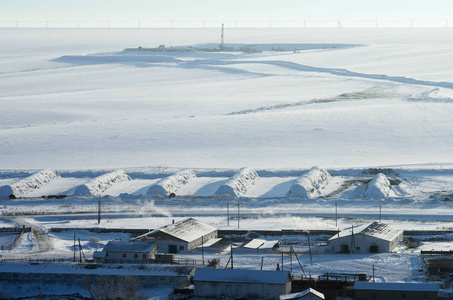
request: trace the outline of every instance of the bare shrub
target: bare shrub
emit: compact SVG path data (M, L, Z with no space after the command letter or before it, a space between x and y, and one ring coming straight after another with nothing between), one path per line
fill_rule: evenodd
M91 299L97 300L114 299L120 299L143 300L147 298L143 293L140 286L132 276L98 276L94 278L87 278L84 281L83 286L90 294Z

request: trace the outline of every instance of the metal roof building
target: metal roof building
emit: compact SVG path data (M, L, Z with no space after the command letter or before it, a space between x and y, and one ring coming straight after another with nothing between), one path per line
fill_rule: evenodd
M288 294L291 290L291 281L289 272L277 271L264 271L254 270L232 269L217 269L201 268L196 270L194 277L195 296L204 297L219 297L221 296L233 298L243 298L252 297L264 299L277 299L281 295Z
M141 236L138 237L134 240L140 240L153 239L158 243L158 252L171 253L176 253L182 251L190 251L195 249L210 240L217 238L218 229L212 226L203 223L193 218L188 218L173 224L167 225Z
M356 253L366 253L391 252L402 240L403 230L393 228L387 224L372 222L374 223L351 227L341 231L328 240L330 252L336 252L347 253L351 252Z
M363 300L374 299L378 300L401 299L416 299L431 300L438 299L439 284L435 283L393 283L361 282L355 282L354 287L357 300Z

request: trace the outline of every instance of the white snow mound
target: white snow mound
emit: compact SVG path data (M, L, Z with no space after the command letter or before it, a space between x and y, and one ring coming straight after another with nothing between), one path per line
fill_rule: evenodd
M365 198L372 199L384 199L389 197L390 190L391 190L390 186L390 182L386 176L385 174L379 173L368 183L367 189L365 193Z
M255 170L247 168L241 168L236 174L229 178L225 184L221 185L215 193L215 195L219 196L223 196L238 197L246 192L247 190L254 182L258 177L258 175Z
M95 178L94 178L85 184L78 186L75 190L73 195L84 196L95 196L99 195L106 190L111 187L120 183L125 182L132 179L122 170L118 170L108 173L104 174Z
M58 178L62 176L57 172L58 171L45 169L32 175L22 179L12 184L4 186L0 188L0 198L8 198L9 195L13 194L16 196L20 196L28 193L34 190L38 189L42 186L45 185Z
M191 170L183 170L167 177L159 181L150 187L147 192L148 195L158 196L165 197L169 196L171 193L175 193L180 187L188 183L191 179L197 178L195 172Z
M288 197L300 198L304 198L306 199L311 198L317 194L318 190L326 184L330 178L330 174L325 170L315 166L313 167L306 173L297 179L295 183L291 187L288 193Z

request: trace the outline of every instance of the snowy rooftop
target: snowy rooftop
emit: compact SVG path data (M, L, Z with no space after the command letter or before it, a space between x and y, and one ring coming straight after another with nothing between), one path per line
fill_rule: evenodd
M280 300L285 300L299 298L303 297L307 295L312 294L320 298L321 299L325 299L324 294L321 293L311 288L309 288L299 293L295 293L284 295L280 295Z
M151 252L154 247L155 247L155 243L143 242L137 242L115 241L109 241L102 251L107 252L132 252L147 253Z
M255 249L272 249L278 242L278 240L271 241L267 241L262 239L253 239L253 240L243 246L244 248Z
M355 282L354 289L359 290L380 290L403 291L417 291L434 292L439 291L439 284L435 283L386 283L364 282Z
M217 269L201 268L196 270L194 277L194 281L228 282L255 283L278 284L285 284L289 279L289 272L277 271L265 271L253 270L231 269Z
M162 232L184 241L191 242L205 235L217 230L217 228L203 223L195 219L191 218L186 219L181 221L174 224L168 225L160 228L145 235L151 235L157 232Z
M387 224L372 222L374 223L356 226L340 231L339 233L329 239L329 241L339 238L350 236L354 233L356 235L360 234L384 240L388 240L388 241L392 240L402 232L402 230L393 228Z

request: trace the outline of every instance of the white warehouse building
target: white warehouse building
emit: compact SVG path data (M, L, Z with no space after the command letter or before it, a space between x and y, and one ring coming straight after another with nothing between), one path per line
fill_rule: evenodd
M395 247L403 240L403 230L393 228L387 224L372 222L374 223L356 226L343 230L328 240L329 248L330 252L337 253L373 253L392 252Z

